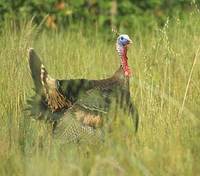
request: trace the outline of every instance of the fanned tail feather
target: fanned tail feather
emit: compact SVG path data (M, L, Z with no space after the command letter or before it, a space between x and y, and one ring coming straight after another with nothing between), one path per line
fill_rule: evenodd
M42 89L42 85L40 76L41 74L41 65L42 65L41 61L39 57L36 53L33 48L30 48L28 51L29 66L31 71L31 75L34 83L35 88L34 88L36 92L36 93L40 94Z
M35 92L35 95L31 97L31 98L27 100L27 106L25 110L28 111L28 115L37 120L40 120L45 119L45 114L47 111L47 104L45 101L45 97L41 80L41 65L42 65L41 61L39 57L36 53L33 48L30 48L28 51L28 56L29 66L31 73L32 78L34 85L33 91Z
M50 77L47 71L41 61L39 57L36 53L33 48L30 48L28 52L29 61L29 65L31 73L32 79L33 79L35 95L28 100L27 99L27 103L28 107L26 109L34 119L41 120L45 120L49 119L51 120L58 115L53 114L53 112L59 112L63 109L67 109L67 108L71 107L71 102L64 97L57 89L56 82L56 80Z

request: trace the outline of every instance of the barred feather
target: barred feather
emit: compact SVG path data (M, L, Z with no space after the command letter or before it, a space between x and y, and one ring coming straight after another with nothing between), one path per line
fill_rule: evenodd
M56 127L53 132L54 138L59 139L62 141L68 142L69 143L73 142L74 143L82 143L84 142L94 144L98 143L102 141L104 136L103 132L101 128L94 129L94 128L90 126L84 125L75 118L78 118L74 116L77 116L69 111L64 114L64 118L61 118L56 126Z

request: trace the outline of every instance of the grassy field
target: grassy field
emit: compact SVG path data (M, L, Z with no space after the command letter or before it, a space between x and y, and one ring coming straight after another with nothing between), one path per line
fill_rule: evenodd
M34 47L41 57L45 65L53 77L60 78L104 78L112 74L118 68L119 62L115 48L116 37L112 34L102 35L97 31L85 32L84 28L77 32L70 31L62 32L39 32L28 23L23 25L20 30L10 28L11 24L6 25L0 37L0 79L1 83L0 100L0 176L9 175L18 176L24 175L37 176L44 175L61 176L72 175L77 176L87 175L91 176L102 175L117 175L121 176L132 175L182 175L199 175L200 171L200 97L200 21L198 11L186 16L184 20L176 19L166 22L165 27L148 30L143 26L139 31L133 30L128 33L134 42L128 51L129 61L133 74L131 81L131 95L140 113L140 124L138 132L135 136L130 118L123 117L124 125L114 124L114 131L106 135L105 142L96 146L68 144L64 145L52 139L47 125L33 120L23 114L23 109L26 103L26 99L34 93L31 89L33 85L27 64L27 51L28 47Z

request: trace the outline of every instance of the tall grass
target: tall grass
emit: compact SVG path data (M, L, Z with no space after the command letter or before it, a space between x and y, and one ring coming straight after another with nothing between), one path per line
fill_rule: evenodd
M6 25L0 37L0 79L1 83L0 102L0 175L90 175L198 175L200 171L200 120L199 116L200 96L200 54L198 50L200 43L200 21L198 11L185 16L185 20L177 19L167 22L163 28L156 27L152 30L142 30L129 33L135 43L129 48L129 62L132 69L131 88L132 97L140 113L140 124L137 136L133 132L131 121L121 113L117 114L124 121L123 125L114 124L112 132L107 134L105 141L97 146L80 145L68 144L64 145L52 139L48 125L32 120L23 114L26 99L33 94L32 88L33 84L29 72L27 60L27 51L28 47L34 47L41 57L45 65L53 77L60 78L78 78L82 77L90 79L94 78L99 79L112 74L119 67L119 60L115 51L115 37L109 40L96 32L86 33L84 28L77 32L70 31L62 32L38 32L30 23L22 24L20 30L11 28L10 24Z

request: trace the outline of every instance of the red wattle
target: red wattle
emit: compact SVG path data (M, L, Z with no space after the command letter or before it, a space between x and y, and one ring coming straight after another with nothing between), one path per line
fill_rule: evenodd
M130 77L131 75L131 71L128 65L128 62L127 51L125 47L122 52L122 59L121 57L122 61L122 65L125 76L126 76Z

